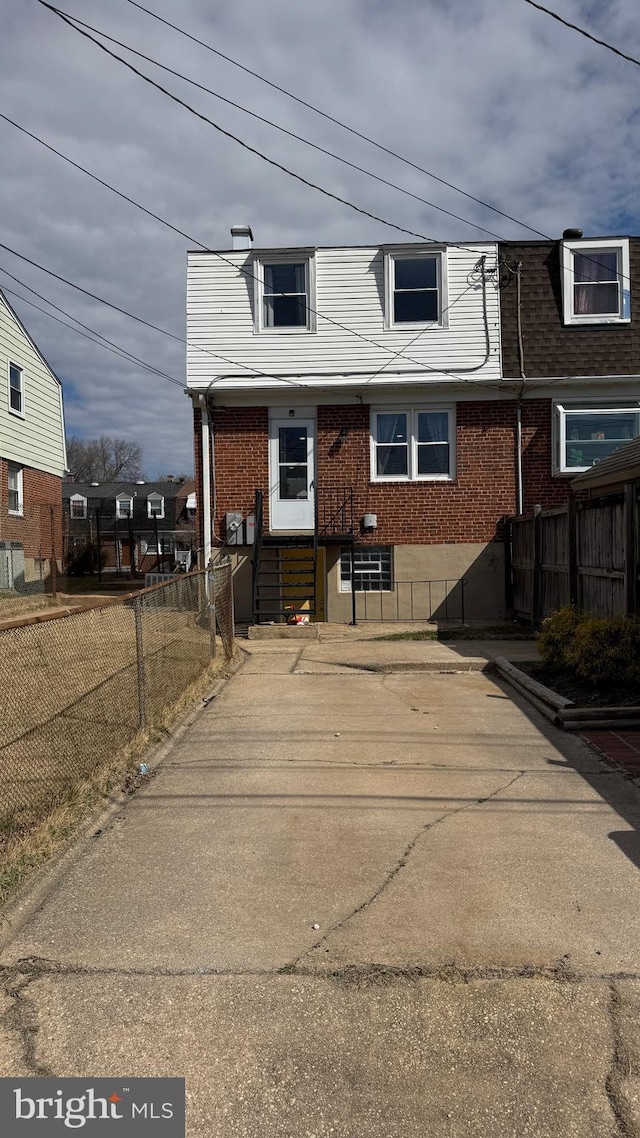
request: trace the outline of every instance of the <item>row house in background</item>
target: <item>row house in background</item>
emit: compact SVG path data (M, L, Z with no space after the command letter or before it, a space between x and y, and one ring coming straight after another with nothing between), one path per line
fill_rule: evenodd
M579 231L567 231L559 242L414 244L335 248L255 249L249 227L234 227L232 251L190 253L187 278L187 378L194 414L199 546L205 563L220 544L235 545L237 614L242 620L280 620L302 606L318 619L456 617L494 619L504 615L503 518L510 514L565 501L571 476L639 432L636 334L631 312L640 310L634 279L636 249L630 239L584 240Z
M106 572L137 575L149 572L166 572L190 569L195 559L194 539L195 535L196 496L194 482L170 478L162 481L118 481L110 483L82 483L68 480L63 486L65 565L70 574Z
M58 567L62 557L61 512L62 480L66 467L65 432L61 384L4 294L0 290L0 589L15 589L19 591L41 591L54 563Z

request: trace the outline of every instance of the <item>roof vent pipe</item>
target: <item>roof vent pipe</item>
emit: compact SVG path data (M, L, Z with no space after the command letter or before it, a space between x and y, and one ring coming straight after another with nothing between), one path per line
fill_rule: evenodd
M568 228L563 231L563 240L580 240L583 236L583 230L579 228Z
M231 227L232 247L233 250L247 250L252 247L253 237L251 228L247 225L235 225Z

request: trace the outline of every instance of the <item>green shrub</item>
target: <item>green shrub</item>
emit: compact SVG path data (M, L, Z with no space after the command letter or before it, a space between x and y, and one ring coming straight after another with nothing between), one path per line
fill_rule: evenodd
M538 636L538 644L541 657L546 668L555 671L564 671L568 668L567 652L571 649L575 633L581 621L585 619L584 615L573 605L568 605L556 611L544 620Z
M638 688L640 698L640 621L638 617L619 616L605 619L584 617L576 629L572 644L566 653L567 665L582 679L596 687L613 688Z
M567 606L550 615L544 622L538 637L539 650L545 668L558 672L569 672L595 687L632 689L637 686L640 695L640 618L620 615L612 618L597 618L579 611L573 606Z

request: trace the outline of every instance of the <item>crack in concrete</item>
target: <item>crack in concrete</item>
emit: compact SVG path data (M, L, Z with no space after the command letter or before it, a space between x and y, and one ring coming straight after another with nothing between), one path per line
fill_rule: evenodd
M624 1080L631 1074L631 1061L623 1042L619 1024L620 996L615 981L611 980L609 987L609 1016L611 1024L613 1043L611 1065L605 1081L605 1088L610 1107L617 1123L621 1138L637 1138L638 1130L631 1115L623 1090Z
M179 968L163 966L134 967L69 964L36 956L26 957L9 966L0 967L0 986L6 995L12 998L24 998L23 993L32 982L48 977L90 977L173 978L238 977L268 977L291 976L363 986L425 979L451 984L467 984L475 980L500 981L537 979L566 983L604 983L611 986L620 981L640 981L640 973L626 972L608 973L577 971L568 963L570 957L566 954L553 964L489 965L462 963L454 961L395 966L383 963L349 964L333 969L312 967L294 963L272 968L220 967L213 965ZM0 1017L0 1022L6 1022L11 1010Z
M292 966L296 966L307 956L327 943L331 936L346 926L353 918L376 902L406 865L409 858L420 838L448 819L484 804L512 786L527 772L521 769L514 777L489 794L464 805L450 810L420 828L405 848L401 856L372 895L368 897L343 918L333 924L322 937L293 961Z
M55 1074L49 1067L38 1062L36 1056L36 1046L39 1029L37 1010L27 994L27 988L36 977L24 972L18 964L8 969L0 969L5 973L2 983L2 992L13 1001L9 1009L0 1017L0 1021L20 1042L22 1053L22 1060L29 1076L51 1077Z

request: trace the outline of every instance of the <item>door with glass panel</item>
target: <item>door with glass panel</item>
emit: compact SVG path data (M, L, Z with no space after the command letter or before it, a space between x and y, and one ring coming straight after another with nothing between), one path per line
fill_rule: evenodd
M313 419L304 418L271 419L270 428L270 492L269 496L270 530L275 531L305 532L314 530L315 521L314 492L315 424Z

